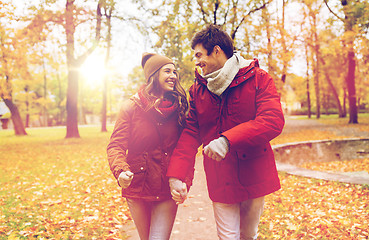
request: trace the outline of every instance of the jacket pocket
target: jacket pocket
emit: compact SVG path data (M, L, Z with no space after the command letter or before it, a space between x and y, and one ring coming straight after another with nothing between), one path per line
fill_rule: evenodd
M274 158L273 157L273 153L269 145L262 146L256 147L252 150L251 149L237 152L238 164L238 175L240 183L245 186L249 186L263 182L264 180L270 172Z
M133 162L129 163L130 169L134 174L132 181L128 189L129 189L130 192L135 193L141 193L143 189L145 181L147 169L147 165L146 160L143 155L142 158L138 159L136 159Z

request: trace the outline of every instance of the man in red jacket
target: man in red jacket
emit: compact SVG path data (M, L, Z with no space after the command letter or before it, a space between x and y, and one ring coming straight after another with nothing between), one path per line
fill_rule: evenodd
M196 69L195 74L196 80L189 90L190 96L190 107L185 128L172 155L167 174L170 178L170 184L173 198L180 203L187 194L182 182L193 172L197 149L203 144L204 165L207 181L209 196L212 201L219 239L256 239L258 226L263 209L265 196L280 189L280 185L273 152L269 142L281 133L284 125L284 118L280 102L280 98L272 78L269 74L260 68L257 60L246 60L238 53L234 52L233 42L229 35L216 26L210 25L197 33L191 41L197 68L201 68L201 75Z

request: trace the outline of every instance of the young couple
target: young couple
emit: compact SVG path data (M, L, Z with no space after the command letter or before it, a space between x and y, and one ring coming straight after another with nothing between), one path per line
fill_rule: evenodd
M278 94L271 76L260 68L257 60L246 60L234 50L232 39L217 26L210 25L194 35L191 44L196 65L202 72L195 71L195 82L189 90L190 97L188 105L185 91L181 86L174 62L170 59L161 55L145 53L142 58L142 65L147 82L135 95L125 102L119 114L107 150L110 168L122 190L122 194L126 199L133 219L141 239L169 239L177 211L177 205L185 200L193 178L195 157L199 147L203 144L204 166L209 196L212 201L218 236L220 240L256 239L258 226L264 205L264 196L280 189L280 183L277 172L273 153L269 141L280 134L284 125L284 119Z

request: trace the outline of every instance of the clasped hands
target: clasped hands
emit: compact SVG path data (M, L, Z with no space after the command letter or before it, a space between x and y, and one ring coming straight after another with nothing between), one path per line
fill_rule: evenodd
M224 159L229 150L229 144L228 140L224 137L222 136L212 141L206 146L204 148L204 154L208 156L210 158L216 161L220 161ZM172 196L173 200L175 201L177 205L183 203L187 197L187 187L185 183L178 179L171 177L173 178L169 178L169 183Z
M183 203L187 197L187 187L186 183L185 183L180 180L176 178L171 177L170 179L169 177L169 184L172 197L172 198L176 203L177 205Z

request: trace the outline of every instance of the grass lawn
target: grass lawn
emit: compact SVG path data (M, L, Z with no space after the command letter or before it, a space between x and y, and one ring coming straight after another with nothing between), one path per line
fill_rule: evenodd
M79 127L81 139L64 139L66 128L49 128L27 129L28 136L16 137L11 130L0 130L0 239L120 239L119 227L127 221L130 217L126 204L120 196L120 191L109 169L105 151L111 132L101 133L99 127ZM368 239L369 189L365 186L336 183L298 177L280 173L282 190L268 196L264 214L261 219L259 239ZM279 136L276 142L301 141L311 138L325 138L329 133L309 135L309 131L302 134ZM363 130L368 130L366 125L362 123ZM339 126L342 123L333 122ZM334 121L329 119L322 121Z

